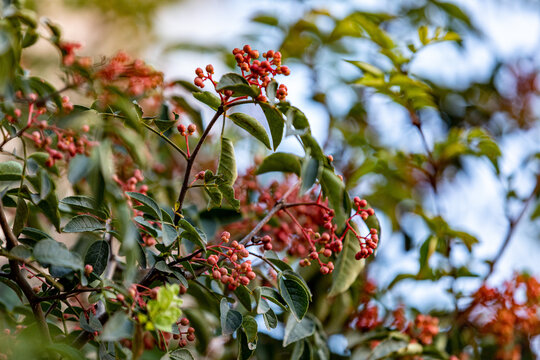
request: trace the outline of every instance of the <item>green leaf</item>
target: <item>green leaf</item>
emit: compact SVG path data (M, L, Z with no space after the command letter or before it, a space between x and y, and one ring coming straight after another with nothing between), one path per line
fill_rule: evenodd
M98 276L102 274L106 267L108 263L109 257L109 245L107 241L100 240L95 242L89 247L84 260L85 264L89 264L93 266L93 273Z
M271 150L270 141L265 129L256 119L246 114L240 113L234 113L228 116L235 124L245 130L254 137L264 144L267 148Z
M258 297L262 297L265 299L269 300L274 303L281 307L284 311L286 308L285 302L280 294L274 289L269 287L263 286L260 287L254 290L256 291Z
M308 317L304 317L299 323L293 316L289 316L285 327L285 331L283 339L283 348L295 342L310 336L314 334L315 330L315 323Z
M250 86L246 79L240 75L235 73L227 73L221 77L220 81L217 83L216 88L217 91L228 90L232 90L235 96L250 96L256 98L260 93L260 89L254 86Z
M336 212L336 222L342 225L349 216L351 207L350 206L350 200L345 188L345 184L343 182L331 169L323 168L320 180L320 182L324 196L328 197L330 207Z
M375 66L371 64L361 61L345 60L349 63L355 66L361 70L365 73L371 74L373 76L382 78L384 76L384 72L382 70Z
M248 360L253 355L254 349L251 349L250 346L253 347L252 343L249 342L246 333L245 333L242 328L238 333L238 355L237 359L240 360Z
M429 42L428 34L428 30L427 26L423 25L418 28L418 33L420 42L424 45L427 45Z
M235 198L235 192L233 186L225 183L222 179L217 179L216 182L219 191L220 191L222 195L232 207L232 208L238 212L240 209L240 202L239 200Z
M105 230L105 223L99 220L92 216L88 215L79 215L72 218L64 227L63 232L70 233L87 232L101 230Z
M133 331L134 327L127 314L121 311L115 313L107 322L104 327L103 331L100 336L100 341L117 341L124 338L131 338L133 335Z
M23 305L21 300L18 296L16 292L7 285L2 282L0 282L0 303L1 305L2 303L6 310L10 311L11 312L17 306Z
M106 207L102 205L98 205L94 199L87 196L78 195L74 196L70 196L65 198L60 201L60 205L65 205L74 211L81 212L87 212L91 214L95 215L103 219L107 218L109 216L109 212Z
M247 315L243 317L242 326L242 327L245 333L247 339L248 345L248 349L253 350L256 348L258 328L257 323L253 316Z
M23 198L19 197L17 201L17 205L15 217L13 227L13 232L15 236L18 236L21 232L26 224L27 219L29 214L28 207L25 200Z
M208 194L209 198L209 200L207 206L207 210L210 210L217 207L220 207L222 202L223 196L221 191L215 186L205 186L204 189L207 194Z
M302 284L295 279L289 279L284 277L282 273L280 273L278 283L279 291L281 295L289 307L293 316L297 321L301 321L307 312L309 305L309 294L306 290Z
M206 235L200 230L196 228L190 223L184 219L179 220L179 227L183 229L182 237L183 237L191 241L195 244L199 245L201 248L206 249Z
M343 243L343 249L338 255L332 275L332 284L328 296L335 296L348 290L357 278L365 265L365 259L356 260L355 256L358 251L360 251L360 246L356 237L350 232L348 232Z
M256 171L256 175L274 171L296 173L299 177L301 173L301 162L299 157L295 155L281 152L277 152L266 157Z
M226 298L222 298L221 301L220 306L222 334L225 335L229 335L235 332L242 324L242 318L243 320L242 314L235 310L231 310L229 306L228 302Z
M193 356L189 350L185 349L177 349L168 354L171 360L195 360L194 356Z
M217 174L219 176L220 176L224 184L229 185L233 185L237 177L237 172L235 156L233 144L231 140L227 138L222 138L221 145L221 151Z
M221 104L221 101L219 97L212 93L207 91L203 91L205 92L194 92L193 95L196 99L203 103L207 105L214 110L217 110Z
M0 181L10 181L19 180L22 174L22 169L23 169L22 165L18 162L14 161L5 161L0 164Z
M251 295L249 290L246 286L242 285L239 285L234 292L238 299L241 304L245 307L248 312L251 311L251 301L252 303Z
M139 209L157 219L161 220L161 211L157 203L153 199L146 195L140 193L134 192L126 192L127 195L139 202L143 205Z
M320 162L316 159L311 157L307 157L309 158L305 159L302 167L301 182L302 180L300 193L303 194L312 187L315 183L317 179L320 169Z
M85 360L84 355L77 349L66 344L60 343L56 343L45 346L45 350L48 352L54 357L60 355L62 359L77 360Z
M277 108L269 104L265 103L259 103L266 117L270 130L272 137L272 142L274 150L279 146L283 137L283 133L285 125L285 122L281 113Z
M268 330L273 329L277 327L278 321L277 317L273 310L270 307L269 310L264 313L263 314L263 319Z
M276 101L276 95L278 84L274 79L272 79L266 88L266 95L271 103L274 104Z
M162 226L162 234L163 244L168 247L174 243L178 237L178 233L174 226L167 224L164 223Z
M83 263L78 254L70 252L65 245L54 240L49 239L45 239L38 242L33 249L33 256L40 264L46 267L52 265L67 268L74 270L83 270Z

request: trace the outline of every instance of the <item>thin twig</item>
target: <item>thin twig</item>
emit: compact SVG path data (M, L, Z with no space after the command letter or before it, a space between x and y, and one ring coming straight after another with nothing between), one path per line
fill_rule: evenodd
M216 112L203 133L200 138L195 148L188 159L184 175L183 183L180 191L178 197L177 202L175 206L175 215L174 222L176 226L180 220L180 214L182 210L183 204L187 191L189 188L189 182L191 171L197 155L204 142L208 135L211 129L220 116L224 112L224 108L221 104Z
M540 175L538 173L535 186L528 197L525 200L522 208L518 215L514 218L509 220L509 226L506 235L500 248L496 255L490 263L489 271L488 272L484 279L485 283L493 273L495 269L496 265L502 256L508 246L519 223L525 214L530 204L536 195L537 196L540 192Z
M188 160L188 155L176 144L166 136L160 132L156 130L149 125L143 122L141 122L145 127L151 131L156 134L170 145L177 151L187 160Z

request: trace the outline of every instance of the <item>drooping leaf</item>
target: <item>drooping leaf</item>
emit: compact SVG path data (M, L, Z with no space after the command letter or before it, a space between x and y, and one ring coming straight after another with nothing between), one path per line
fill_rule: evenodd
M246 114L240 113L234 113L228 116L235 124L245 130L254 137L265 145L268 149L272 150L271 149L270 141L265 129L256 119Z
M276 150L282 140L285 126L285 122L281 113L277 108L269 104L265 103L259 103L266 117L270 130L272 137L272 142L274 150Z
M295 279L289 279L280 274L278 282L279 291L281 295L289 307L292 314L297 321L301 321L307 312L309 305L309 293L305 289L303 285Z
M205 233L195 227L185 219L180 219L178 226L183 229L182 237L187 239L198 245L204 249L206 248L206 237Z
M93 243L88 249L84 260L85 264L89 264L93 266L93 273L98 276L102 274L106 267L108 263L109 257L109 245L107 241L100 240Z
M328 296L335 296L349 289L361 272L365 265L365 259L356 260L355 256L358 251L360 251L360 246L355 236L349 231L343 242L343 249L338 255L332 275L332 284Z
M220 176L224 184L233 185L237 177L237 173L236 162L233 143L230 139L226 138L222 138L221 145L221 151L217 174L219 176Z
M315 330L315 323L308 317L304 317L301 321L297 321L293 316L290 316L287 321L284 334L283 341L283 346L285 347L295 342L310 336L314 334Z
M207 91L203 91L205 92L193 92L193 96L198 100L203 103L207 105L214 110L217 110L221 104L221 101L219 97L212 93Z
M28 207L25 200L23 198L19 197L17 201L17 205L15 217L13 227L13 232L15 236L18 236L21 232L26 224L26 222L28 218L29 212Z
M280 152L276 152L266 157L261 164L257 169L256 174L261 174L274 171L294 173L300 176L301 172L301 162L299 157L295 155L287 153Z
M320 179L320 183L324 194L328 198L330 206L336 212L336 222L339 224L343 224L348 217L351 209L350 200L343 182L331 169L323 168Z
M168 247L174 243L178 237L178 233L176 229L172 225L164 223L162 226L162 234L163 244Z
M242 318L243 320L242 314L235 310L230 309L230 307L226 298L222 298L220 305L220 316L222 331L222 335L229 335L235 332L242 324Z
M2 304L7 311L13 311L14 307L22 305L22 302L15 291L11 287L7 285L0 281L0 304Z

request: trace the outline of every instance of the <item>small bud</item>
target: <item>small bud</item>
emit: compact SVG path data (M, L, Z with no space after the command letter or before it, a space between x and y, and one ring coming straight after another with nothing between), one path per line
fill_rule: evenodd
M206 71L210 74L214 74L214 67L210 64L206 66Z
M84 272L86 276L89 276L93 271L93 266L89 264L87 264L86 266L85 264Z

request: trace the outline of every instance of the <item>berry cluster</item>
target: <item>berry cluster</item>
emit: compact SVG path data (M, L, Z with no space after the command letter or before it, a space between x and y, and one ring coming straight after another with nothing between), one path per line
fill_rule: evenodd
M36 94L31 94L27 97L30 102L28 106L28 119L25 128L30 130L35 129L31 134L23 133L24 136L32 140L36 147L44 150L50 155L44 164L49 167L54 166L56 161L64 159L68 160L78 154L82 154L89 155L89 151L96 143L89 140L85 134L79 135L74 131L70 129L63 129L49 123L45 120L39 120L39 117L47 112L46 107L38 107L36 102L38 99ZM64 112L68 112L72 110L73 106L70 102L68 97L64 96L62 100ZM87 133L91 128L87 125L83 125L81 129L83 133ZM21 112L20 109L15 109L15 116L20 117ZM18 121L14 118L11 118L12 122Z
M499 349L497 353L498 358L505 359L511 359L514 352L519 349L519 342L525 339L530 339L540 334L540 320L537 315L540 311L540 283L536 278L526 275L517 275L510 281L506 281L500 290L483 285L473 296L471 320L478 327L482 333L493 335L497 343Z
M179 347L183 347L187 346L188 341L191 342L195 341L195 329L192 327L187 325L191 324L190 323L189 319L188 319L184 317L179 321L176 324L178 328L178 334L173 334L173 338L174 340L178 340L178 345ZM181 330L181 326L186 327L188 328L184 331ZM184 338L185 335L185 340Z
M251 255L244 245L238 243L236 240L230 241L231 236L229 232L225 231L220 235L220 244L208 246L207 250L215 253L210 255L206 259L202 258L194 258L194 260L204 262L211 268L210 273L213 278L227 286L229 290L234 290L240 285L247 285L256 278L256 274L252 269L251 264L251 260L246 260L241 263L238 260L245 259ZM229 270L222 262L227 259L232 270Z
M263 242L262 250L274 249L278 251L286 249L289 255L299 257L301 266L310 266L314 261L318 263L322 274L327 274L333 272L334 264L330 259L333 255L342 252L343 242L348 232L354 233L360 243L361 249L357 255L357 259L369 256L377 246L378 240L377 229L371 229L369 234L365 236L360 235L351 222L354 217L358 216L365 220L374 214L373 208L365 208L368 202L355 198L356 212L347 220L345 228L340 234L338 224L334 223L335 213L332 209L328 208L327 203L321 200L321 195L316 195L317 187L310 192L301 196L297 191L293 191L287 199L282 199L288 203L286 208L276 214L277 221L274 225L266 224L261 230L267 234L259 240ZM244 233L254 226L258 220L262 216L274 206L276 201L293 185L290 178L280 183L274 181L267 187L260 186L254 173L254 169L249 169L247 173L239 178L236 182L235 189L241 204L241 208L245 215L245 221L229 225L226 229L236 234Z
M111 58L107 64L96 73L97 77L106 85L124 85L125 90L132 95L139 96L162 85L163 83L163 74L155 70L139 59L133 59L124 52L120 52Z
M232 52L242 75L250 85L256 85L260 90L264 89L268 96L267 87L276 75L283 75L288 76L291 70L286 66L281 66L282 54L278 51L270 50L262 54L262 59L259 61L260 55L258 50L251 49L250 45L245 45L242 49L236 48ZM201 88L205 86L204 82L208 80L215 86L218 84L211 78L214 73L214 69L212 65L206 65L206 75L201 67L195 70L196 77L193 84ZM287 95L287 87L281 83L276 91L277 100L284 101ZM230 90L225 90L220 93L223 102L227 102L234 93ZM258 101L267 102L267 97L261 93L257 98Z
M433 337L439 333L439 319L428 315L418 314L414 321L414 325L410 323L406 332L412 337L417 340L421 343L425 345L430 345L433 341Z
M83 68L89 68L92 64L92 59L88 57L81 57L76 55L76 50L77 50L83 47L80 43L70 42L62 42L58 44L58 45L61 52L63 65L68 67L72 66L77 65Z
M194 134L197 129L196 125L194 124L190 124L186 127L185 125L181 124L180 124L176 126L178 131L185 139L187 156L189 157L191 156L188 138ZM203 177L200 179L204 178L204 173L203 172Z

